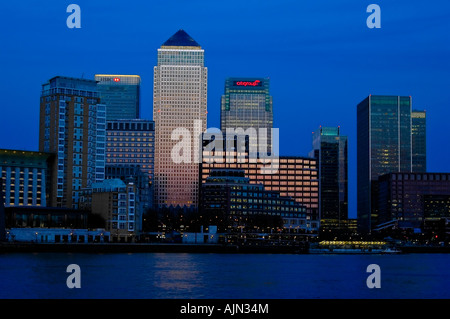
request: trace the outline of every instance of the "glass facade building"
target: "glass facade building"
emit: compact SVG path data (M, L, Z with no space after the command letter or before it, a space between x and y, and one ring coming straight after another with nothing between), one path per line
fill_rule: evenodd
M426 172L427 170L426 140L426 111L419 111L415 110L411 112L412 124L412 161L412 168L413 172Z
M227 78L225 84L225 91L221 98L221 131L225 133L227 129L242 129L244 132L249 129L256 129L257 143L250 142L249 146L251 151L253 146L254 152L270 152L272 148L271 130L273 127L273 104L272 97L269 93L269 78ZM260 135L258 129L266 129L266 136ZM263 146L261 151L259 145ZM263 147L267 144L267 148Z
M154 67L153 116L155 123L155 150L154 177L155 207L172 206L190 206L197 207L198 201L199 179L199 163L200 139L207 126L207 69L204 65L204 51L198 43L194 40L183 30L179 30L158 49L157 66ZM179 153L177 148L183 148Z
M378 216L377 199L378 186L377 181L379 176L393 172L412 172L412 145L411 122L411 111L412 101L411 97L399 96L379 96L371 95L357 105L357 214L359 231L368 232L377 224Z
M140 118L140 90L141 78L137 75L121 75L97 74L94 76L98 86L98 90L102 104L106 105L107 114L107 120L128 119L136 119Z
M321 127L313 133L312 142L312 149L310 156L316 158L318 162L320 184L320 208L321 220L326 219L330 219L335 220L337 224L348 219L348 151L347 136L340 135L340 127Z
M39 151L56 154L55 164L52 170L52 188L48 205L56 207L78 208L79 191L83 188L89 187L92 183L104 180L105 176L106 109L105 105L101 104L96 81L92 80L57 76L42 85L40 103Z

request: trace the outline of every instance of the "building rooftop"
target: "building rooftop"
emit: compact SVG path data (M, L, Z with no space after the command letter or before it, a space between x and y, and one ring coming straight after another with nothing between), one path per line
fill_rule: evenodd
M200 46L192 37L187 34L184 30L180 29L165 42L164 42L163 46L185 46L196 47L200 47Z
M118 190L126 187L126 184L120 179L106 179L101 182L93 183L92 185L92 189L97 192L101 192L116 191Z

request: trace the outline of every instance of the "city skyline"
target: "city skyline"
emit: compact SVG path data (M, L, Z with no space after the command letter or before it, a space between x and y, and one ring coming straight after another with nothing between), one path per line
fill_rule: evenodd
M445 10L438 13L422 4L402 1L396 4L381 3L383 22L381 30L370 30L365 25L365 4L358 5L349 1L337 5L329 2L327 6L316 4L297 5L297 11L266 3L259 9L270 22L259 32L255 32L252 40L238 32L238 28L220 28L221 17L210 29L203 29L201 24L185 19L169 21L157 28L138 23L140 30L135 37L124 40L118 48L107 41L111 39L108 35L100 42L96 52L110 52L105 56L95 57L90 49L78 48L72 50L71 41L80 42L87 38L88 44L102 32L109 34L100 24L119 16L118 11L123 11L123 18L131 22L133 14L142 17L138 11L153 5L160 10L166 5L142 4L133 8L121 3L114 3L104 12L93 4L81 1L80 5L83 11L83 22L81 30L69 30L65 25L65 6L61 5L39 11L41 15L27 22L18 18L18 28L10 31L6 44L15 50L0 53L0 57L11 62L5 70L4 90L13 93L6 100L1 126L3 136L15 135L13 139L2 139L2 148L38 150L36 136L38 131L39 107L37 101L41 84L54 75L93 78L95 73L138 74L142 77L142 118L152 119L152 68L155 63L156 49L178 29L183 28L205 48L209 72L208 89L208 127L220 127L220 108L219 101L225 78L231 76L268 76L271 80L271 93L277 106L274 113L274 127L280 127L280 154L306 156L310 148L311 132L319 126L341 126L343 134L349 136L349 217L356 217L356 104L370 94L413 96L414 109L425 109L427 113L428 171L449 171L449 150L438 147L445 142L442 132L448 113L449 98L445 95L448 79L444 77L449 61L444 59L449 49ZM31 58L27 49L12 38L24 36L28 46L34 44L33 33L46 31L53 36L62 35L60 53L66 53L64 59L52 61L37 51ZM285 56L295 58L289 70L279 70L285 63ZM204 5L205 10L214 8L213 4L198 1L188 10ZM267 35L277 49L266 49L264 40ZM251 6L242 5L243 12L235 14L242 20ZM8 3L6 9L11 9L13 18L18 9L15 4ZM179 4L174 10L178 17L187 8ZM149 41L141 42L140 36L149 32ZM253 17L247 17L249 24L263 21ZM157 10L147 10L158 22ZM291 144L289 137L293 135L297 137L295 146ZM134 61L123 59L131 54L136 54ZM20 77L22 85L12 85ZM29 28L33 23L37 24L36 31ZM323 15L320 23L312 20ZM393 44L395 51L384 49ZM11 97L25 95L19 101ZM414 21L419 11L422 18ZM17 57L8 56L12 52L17 53ZM28 93L19 95L19 89ZM346 19L341 18L345 11Z

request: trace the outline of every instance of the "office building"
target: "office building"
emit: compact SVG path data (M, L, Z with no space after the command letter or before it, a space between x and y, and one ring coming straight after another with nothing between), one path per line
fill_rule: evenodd
M93 80L57 76L42 85L40 101L39 152L54 153L56 157L51 179L52 188L49 198L49 206L73 208L77 208L79 190L83 188L90 187L92 183L103 180L105 176L105 160L106 116L105 105L100 104L100 98L97 89L97 83Z
M53 167L54 155L49 153L29 151L1 149L0 152L0 169L1 177L0 181L3 192L3 196L5 207L16 206L47 206L48 197L51 186L48 180L51 180L51 171Z
M297 233L303 233L310 230L307 226L306 213L306 208L291 198L286 196L281 196L278 192L266 190L262 184L250 183L250 179L246 177L244 170L234 169L212 169L205 182L201 187L200 215L205 219L207 225L218 225L220 232L255 232L255 228L262 232L267 232L272 226L276 232L279 227L283 227Z
M269 86L270 82L269 78L227 78L225 84L225 91L221 98L221 131L226 133L228 129L236 130L241 129L245 132L250 132L249 129L255 129L256 139L249 144L249 152L259 153L271 152L272 148L272 140L271 136L273 125L273 105L272 97L269 93Z
M411 126L412 134L412 168L413 172L427 172L426 139L426 111L419 111L415 110L411 112L412 124L412 128Z
M310 156L316 158L318 162L319 174L320 204L321 220L334 220L337 224L348 219L348 151L347 136L340 135L340 127L321 127L313 133L312 148Z
M380 96L370 95L357 105L357 210L358 226L360 231L367 233L378 223L377 192L377 183L378 177L384 174L394 172L412 172L412 145L411 122L411 109L412 101L411 97L397 96Z
M154 121L141 119L132 119L130 120L121 120L107 121L106 138L106 165L111 166L116 165L133 167L137 167L149 176L149 183L153 182L154 164L155 135L154 126Z
M383 175L379 179L379 193L378 197L379 217L380 223L388 222L395 220L400 228L423 229L424 222L429 221L450 218L450 173L401 172L396 172Z
M108 179L101 182L93 184L91 188L83 189L80 195L80 208L91 211L94 214L99 215L105 220L106 224L105 230L111 233L112 242L131 242L135 240L142 228L142 214L137 208L139 207L138 200L136 196L136 186L132 183L126 183L119 179Z
M157 66L154 67L153 118L155 122L155 158L154 171L155 203L156 207L171 206L190 206L197 207L199 183L198 177L200 141L201 133L207 129L207 69L204 65L204 49L183 30L179 30L158 49Z
M274 191L279 193L283 197L289 197L306 208L306 227L312 231L317 231L320 225L319 192L318 162L315 158L292 156L283 156L272 158L270 164L265 157L254 159L246 154L243 155L234 151L228 151L204 150L202 160L200 167L200 181L203 186L212 169L239 169L244 171L245 175L251 184L262 184L267 191Z
M140 92L141 78L137 75L122 75L100 74L95 74L95 81L97 81L99 95L102 103L106 106L106 121L122 119L135 119L140 118Z

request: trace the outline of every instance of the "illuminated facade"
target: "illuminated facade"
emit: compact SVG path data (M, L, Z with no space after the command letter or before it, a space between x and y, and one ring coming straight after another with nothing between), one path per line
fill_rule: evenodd
M393 172L412 172L412 145L411 122L411 111L412 101L411 97L395 96L379 96L371 95L357 105L357 206L358 226L361 231L368 232L378 223L378 206L377 200L378 186L377 181L379 176Z
M340 127L321 127L313 133L313 138L312 143L313 149L310 154L311 157L315 157L318 161L320 181L320 204L321 220L326 219L330 219L335 220L337 224L348 219L348 155L347 136L340 135Z
M379 179L379 197L378 195L379 218L381 223L397 220L399 228L423 228L424 221L439 220L443 218L450 218L450 173L439 173L411 172L406 173L400 172L382 175Z
M157 66L154 67L153 118L155 122L155 154L154 175L155 203L156 207L171 206L197 206L199 185L198 178L198 153L201 133L206 130L207 116L207 69L204 65L204 51L198 43L194 40L183 30L179 30L158 49ZM173 149L182 142L185 158L178 162L178 154L174 154ZM173 140L171 135L177 131L190 135L188 139L182 141L178 133Z
M47 206L47 197L50 186L47 180L50 176L53 163L54 156L48 153L16 150L5 150L0 150L0 158L1 188L3 191L3 196L5 207L16 206Z
M250 183L250 179L246 177L244 170L232 169L212 169L208 177L201 187L200 214L214 225L218 225L220 232L232 232L244 227L246 231L255 232L254 226L260 227L259 231L267 231L260 223L268 220L263 217L279 218L284 228L290 229L294 232L302 232L311 230L307 225L306 212L306 208L290 197L285 196L281 196L279 192L266 190L262 184ZM272 219L272 223L275 223L276 219Z
M200 166L200 177L202 185L205 183L212 169L239 169L244 171L245 175L249 180L251 184L262 184L267 191L274 191L279 193L283 197L289 197L306 208L306 228L312 231L316 231L320 224L318 163L316 159L307 157L282 156L272 159L273 168L269 168L262 158L254 160L245 155L242 159L235 151L228 152L214 151L204 151L202 162ZM222 163L217 162L220 156L224 159Z
M97 82L99 95L101 99L101 103L106 105L106 111L107 120L128 119L135 119L140 118L140 90L141 78L137 75L120 75L100 74L96 74L95 79Z
M56 154L55 164L53 168L51 183L52 187L48 205L56 207L77 208L79 191L83 188L89 187L93 182L102 181L105 177L105 149L106 127L106 107L100 101L96 81L92 80L57 76L42 85L40 103L39 152L50 152Z
M426 139L426 112L414 110L411 114L412 122L412 167L413 172L427 172Z
M241 128L245 131L251 128L256 130L256 134L258 134L258 129L266 129L267 134L266 138L258 138L258 143L249 143L250 151L253 146L255 151L263 153L266 151L264 147L260 150L260 145L267 145L267 152L272 150L271 131L273 127L273 120L272 97L269 93L269 78L227 78L225 84L225 91L221 99L221 131L225 133L227 129L236 129Z

